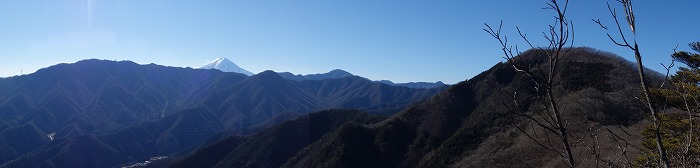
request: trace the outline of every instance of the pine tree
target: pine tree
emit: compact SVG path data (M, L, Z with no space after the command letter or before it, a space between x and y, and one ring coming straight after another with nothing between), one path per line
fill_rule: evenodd
M700 53L700 42L695 42L690 44L691 49L699 53L694 53L683 51L675 52L671 57L676 61L684 64L688 67L679 67L679 69L675 74L671 76L670 81L674 87L670 89L660 89L655 91L656 99L663 100L669 105L675 108L680 109L685 111L685 113L671 113L662 115L661 118L664 122L661 126L660 130L664 138L664 145L667 149L668 157L671 162L673 167L696 167L700 166L700 119L698 115L700 111ZM658 156L652 151L656 148L653 142L653 127L649 126L641 133L644 136L643 145L646 149L643 156L638 159L639 166L654 166L654 161Z
M696 53L692 53L684 51L678 51L680 52L675 52L672 56L674 60L683 63L689 67L680 67L676 74L671 77L673 84L678 87L688 94L694 96L698 96L700 92L700 54ZM700 42L696 42L689 44L692 49L697 52L700 52Z

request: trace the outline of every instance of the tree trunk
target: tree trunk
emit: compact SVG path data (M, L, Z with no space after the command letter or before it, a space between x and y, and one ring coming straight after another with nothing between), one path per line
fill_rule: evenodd
M634 49L640 81L643 89L643 93L645 97L647 106L651 113L652 118L654 126L654 130L656 142L658 153L660 157L660 163L663 167L668 168L670 163L666 155L666 151L663 145L660 130L661 121L658 119L658 115L657 110L655 106L650 98L649 94L649 90L645 76L644 71L643 63L642 62L641 55L639 51L638 45L635 43Z
M551 87L547 90L547 94L550 100L550 105L554 114L556 118L557 125L559 125L558 128L561 134L561 139L563 144L564 144L568 159L571 167L576 167L575 161L573 155L572 149L569 142L568 137L568 132L566 128L566 127L562 121L562 115L560 111L559 110L553 95L552 89Z

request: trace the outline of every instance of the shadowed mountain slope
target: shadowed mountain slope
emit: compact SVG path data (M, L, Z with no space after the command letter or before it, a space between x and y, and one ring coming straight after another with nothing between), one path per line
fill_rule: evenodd
M367 124L380 121L386 117L373 116L363 112L346 110L328 110L308 114L293 120L285 122L248 137L231 137L220 141L193 153L181 160L169 166L172 167L278 167L303 148L312 143L332 130L344 124L353 123ZM234 144L231 142L239 142Z

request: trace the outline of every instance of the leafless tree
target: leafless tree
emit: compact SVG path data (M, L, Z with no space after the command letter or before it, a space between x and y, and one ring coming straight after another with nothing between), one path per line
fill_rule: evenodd
M610 7L608 3L608 8L611 15L614 20L619 37L615 39L609 32L607 35L612 42L618 46L627 48L633 51L634 53L637 64L637 69L644 97L640 99L647 107L651 114L652 120L655 130L654 129L657 149L660 158L659 162L664 167L669 167L670 163L669 159L667 157L666 151L663 145L661 134L659 129L662 121L659 119L657 106L650 97L649 85L645 73L639 46L636 40L636 23L632 0L615 0L622 5L625 15L625 20L629 28L629 32L626 32L622 27L615 8ZM601 23L600 19L596 19L593 21L600 25L602 29L608 30L608 27ZM628 39L628 35L630 32L632 36L632 39Z
M514 113L531 121L537 126L545 130L546 140L542 141L539 140L519 126L519 129L539 145L549 150L554 151L561 156L563 161L570 167L576 167L576 162L573 154L568 127L568 122L563 119L563 111L559 106L553 89L560 61L567 56L573 45L574 37L574 27L572 22L566 17L569 1L566 0L561 3L557 0L549 0L545 9L555 11L555 22L548 26L549 30L543 33L545 38L549 44L545 47L534 46L528 39L527 36L516 27L520 36L535 52L537 56L544 54L547 58L547 66L545 70L540 69L540 65L534 68L524 61L522 57L516 57L522 53L518 49L517 44L515 47L509 43L507 36L501 34L502 24L496 29L487 24L484 30L497 40L501 44L504 57L512 66L517 72L524 73L532 80L535 85L535 89L543 93L541 100L544 102L543 109L544 113L529 114L522 111L509 110ZM559 145L553 144L550 138L552 134L557 137L564 149L560 151L556 149ZM516 108L518 103L516 100Z

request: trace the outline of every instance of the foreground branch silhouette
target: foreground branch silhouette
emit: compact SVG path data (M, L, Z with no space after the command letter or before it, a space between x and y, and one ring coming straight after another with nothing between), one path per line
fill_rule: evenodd
M576 167L576 162L573 153L568 127L568 122L563 119L563 112L558 105L558 101L555 97L554 88L556 73L559 67L559 62L568 55L573 46L574 36L574 27L572 22L567 19L566 15L569 1L567 0L562 2L555 0L550 0L544 9L555 11L555 23L548 26L549 30L543 34L549 44L545 47L537 47L531 43L526 34L522 33L518 27L516 27L520 36L534 51L537 56L544 54L547 58L547 66L546 70L534 69L523 60L522 56L518 57L521 53L515 45L515 49L508 42L507 36L501 34L502 24L496 29L487 24L484 30L488 33L500 43L504 53L504 57L513 67L516 71L526 74L535 84L535 89L542 93L541 99L546 104L543 108L546 113L526 114L526 110L514 109L508 108L512 113L527 119L533 122L538 126L545 130L546 142L541 141L537 139L536 135L532 135L526 132L523 128L516 126L524 134L543 148L556 152L569 167ZM553 144L550 138L550 133L557 137L563 147L564 152L560 152L557 145ZM514 100L517 108L518 101Z
M622 5L625 15L625 20L630 29L629 29L632 34L633 39L629 40L619 21L616 10L608 5L609 12L614 20L619 37L616 39L609 33L607 33L608 38L615 44L621 47L627 48L633 51L635 56L638 74L644 97L639 101L642 101L650 112L654 126L654 131L657 149L660 158L659 162L664 167L669 167L670 163L666 153L666 150L663 144L662 137L659 129L662 123L662 122L659 118L658 110L654 101L650 97L649 84L647 80L638 43L636 40L636 23L632 0L615 0ZM593 20L603 28L608 31L608 27L603 25L598 18L598 20Z

